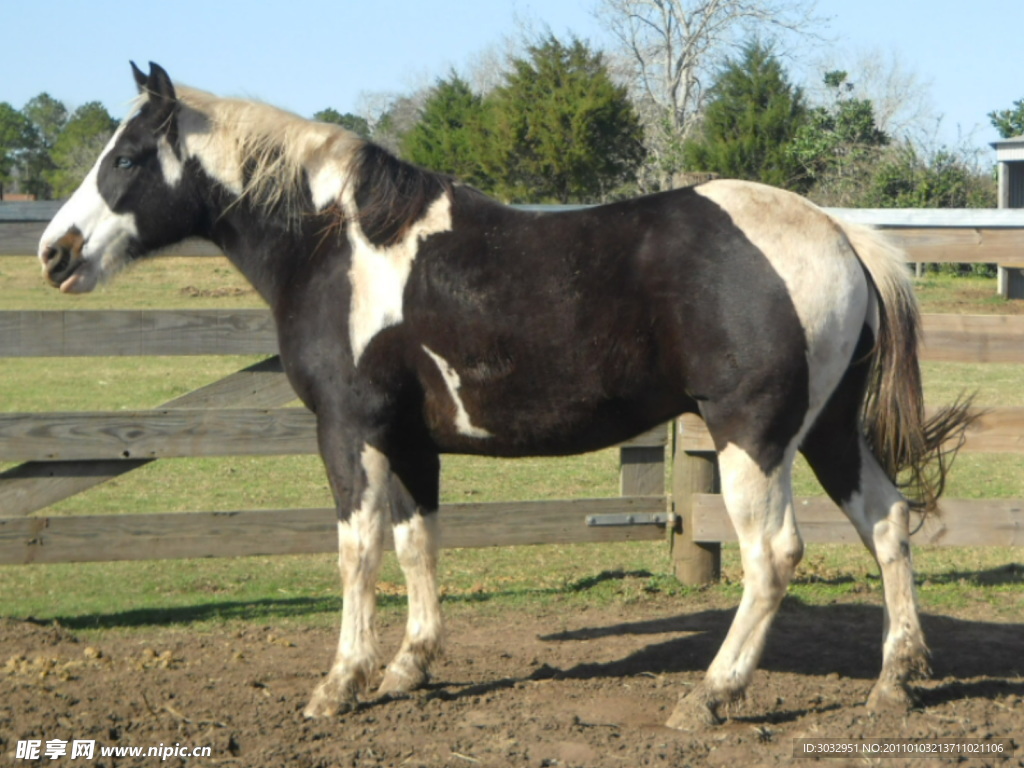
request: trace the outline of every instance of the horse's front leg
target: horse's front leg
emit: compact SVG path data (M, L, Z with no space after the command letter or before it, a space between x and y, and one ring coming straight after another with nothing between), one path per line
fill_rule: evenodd
M398 653L388 666L379 692L385 694L410 692L429 680L431 663L441 653L443 638L437 571L439 547L438 504L440 463L436 451L406 451L394 456L391 498L392 521L396 554L407 585L409 613L404 640Z
M383 546L384 527L387 519L389 470L388 461L380 451L364 443L357 455L341 440L334 427L320 424L320 448L338 505L339 564L343 589L343 604L340 634L335 660L327 677L319 684L304 711L306 717L326 717L350 710L356 705L359 693L366 689L376 668L378 649L375 622L375 590Z

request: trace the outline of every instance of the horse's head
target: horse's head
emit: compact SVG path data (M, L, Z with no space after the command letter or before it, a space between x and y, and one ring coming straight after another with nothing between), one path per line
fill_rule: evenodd
M148 76L131 64L141 97L132 115L121 124L86 178L49 224L41 240L38 253L47 281L67 293L86 293L130 261L193 235L197 216L197 195L190 192L178 139L178 101L167 73L152 62Z

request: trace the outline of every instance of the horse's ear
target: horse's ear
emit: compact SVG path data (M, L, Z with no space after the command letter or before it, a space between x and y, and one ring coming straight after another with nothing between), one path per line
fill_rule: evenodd
M135 81L140 94L142 93L145 88L148 79L147 75L138 68L134 61L130 62Z
M176 102L176 94L170 78L166 71L156 63L150 61L150 73L146 85L146 89L151 95L159 98L164 101L171 102Z
M175 90L169 76L165 70L154 62L150 62L150 71L148 75L142 72L135 63L131 62L134 78L138 87L139 93L148 96L148 102L155 108L152 113L158 131L165 133L173 145L177 142L177 133L175 115L178 105Z
M176 102L176 96L174 88L169 76L165 70L154 62L150 62L150 74L145 74L134 62L130 62L135 80L140 94L147 94L152 98L171 103Z

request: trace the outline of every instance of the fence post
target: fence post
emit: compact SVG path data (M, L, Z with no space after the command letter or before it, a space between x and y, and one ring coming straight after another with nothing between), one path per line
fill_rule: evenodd
M670 530L669 534L672 547L673 567L676 578L686 585L699 585L718 581L721 571L721 545L717 543L700 543L693 540L693 495L701 493L718 493L720 489L719 476L716 455L713 451L688 451L683 448L681 440L682 418L674 423L672 444L672 486L671 503L677 522Z

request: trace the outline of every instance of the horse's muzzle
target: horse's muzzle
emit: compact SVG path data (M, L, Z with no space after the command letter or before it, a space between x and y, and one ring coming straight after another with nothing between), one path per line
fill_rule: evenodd
M72 227L61 237L47 247L41 256L44 276L51 285L58 288L67 281L84 262L82 250L85 243L85 239L78 227Z

